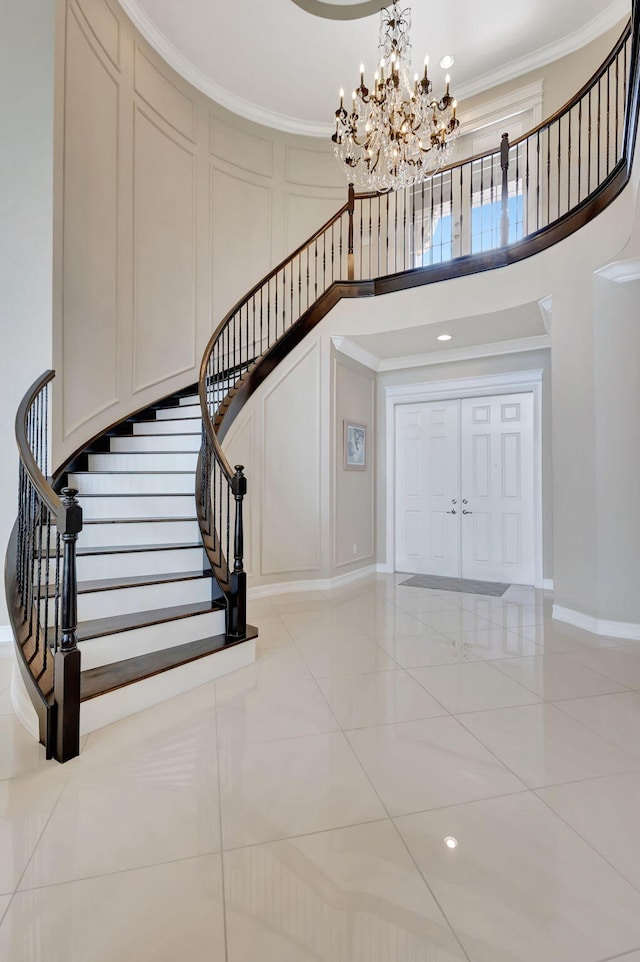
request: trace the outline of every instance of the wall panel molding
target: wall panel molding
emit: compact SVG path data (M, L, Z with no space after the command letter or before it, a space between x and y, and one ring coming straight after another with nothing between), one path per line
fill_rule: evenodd
M194 154L179 140L168 132L140 106L136 105L134 125L134 201L133 382L132 389L134 394L192 369L196 362L196 166Z
M197 135L196 103L166 77L163 72L153 65L137 44L134 59L134 90L141 99L170 126L189 141L195 144Z
M121 60L120 53L120 22L104 0L75 0L78 9L95 39L114 66L119 69Z
M320 398L321 356L320 345L317 341L311 348L295 359L263 396L262 480L261 551L260 574L264 576L319 571L321 563L321 516L322 456L320 438ZM292 559L290 564L283 564L282 559Z

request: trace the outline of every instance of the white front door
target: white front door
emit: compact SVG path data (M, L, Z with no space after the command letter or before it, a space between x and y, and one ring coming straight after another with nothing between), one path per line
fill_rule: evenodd
M467 399L461 400L461 563L462 577L478 580L530 584L534 581L533 434L533 394L526 393L502 396Z
M448 401L396 406L396 431L397 501L396 524L397 538L396 569L401 571L458 577L460 565L459 490L459 401Z
M534 521L533 394L521 394L409 404L396 406L396 571L532 585L534 579L535 532Z

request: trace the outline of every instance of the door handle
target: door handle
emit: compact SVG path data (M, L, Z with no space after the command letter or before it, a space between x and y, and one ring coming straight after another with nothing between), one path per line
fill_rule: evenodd
M469 515L473 514L473 512L465 509L463 509L462 514L465 515Z
M450 511L445 512L448 514L455 515L457 513L455 509L454 509Z

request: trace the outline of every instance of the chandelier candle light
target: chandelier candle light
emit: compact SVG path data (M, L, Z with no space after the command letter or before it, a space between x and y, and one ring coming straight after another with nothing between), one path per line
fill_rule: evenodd
M383 191L410 186L423 180L429 174L445 165L450 155L452 145L459 133L459 121L456 116L457 101L450 95L450 78L447 73L445 93L439 101L433 95L433 86L428 74L429 57L425 58L423 78L416 73L412 86L409 79L411 66L411 45L409 41L411 22L411 8L402 9L396 3L381 11L379 50L382 56L371 91L366 87L364 65L360 69L360 85L353 92L350 112L344 105L344 91L340 90L340 105L335 115L336 129L332 139L336 156L343 166L349 182L364 190Z

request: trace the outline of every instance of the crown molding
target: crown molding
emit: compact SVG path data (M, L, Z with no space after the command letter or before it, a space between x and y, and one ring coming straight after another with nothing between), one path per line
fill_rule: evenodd
M332 125L291 117L253 103L233 93L207 76L176 48L141 9L137 0L117 0L120 5L139 32L168 65L187 81L211 99L230 111L252 122L288 133L319 138L330 137L334 129ZM629 0L615 0L609 7L578 30L571 34L460 86L456 92L459 100L476 95L568 55L585 46L629 15Z
M456 93L458 101L477 95L491 88L513 80L518 77L561 59L575 52L593 41L630 15L629 0L615 0L612 4L577 31L482 75L469 82L456 86Z
M626 283L640 279L640 259L636 258L623 261L612 262L596 272L596 275L612 282L620 284Z
M233 93L207 76L177 49L141 10L136 0L118 0L119 4L142 36L167 64L184 79L215 102L233 113L257 124L294 134L319 138L330 137L334 129L333 125L307 121L297 118L293 118L253 103Z
M385 359L380 361L378 370L382 372L399 370L452 362L534 351L551 347L551 341L549 336L545 334L504 341L459 348L448 348L440 351Z

